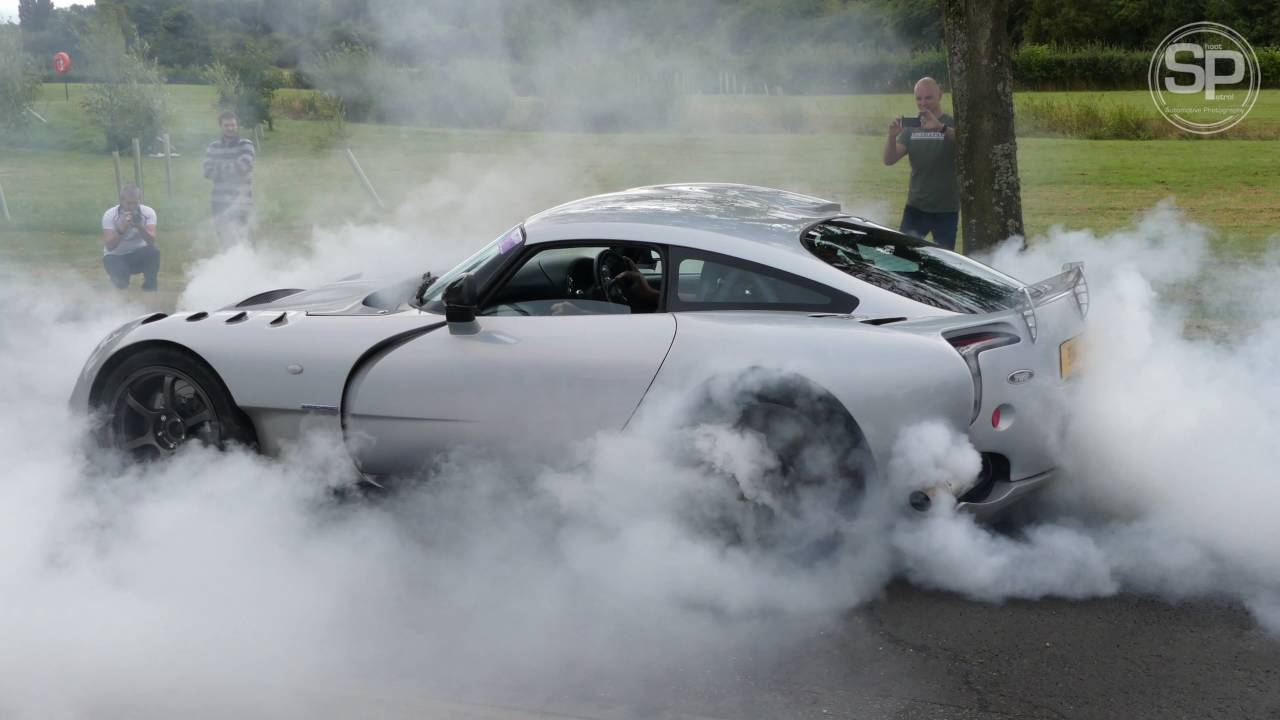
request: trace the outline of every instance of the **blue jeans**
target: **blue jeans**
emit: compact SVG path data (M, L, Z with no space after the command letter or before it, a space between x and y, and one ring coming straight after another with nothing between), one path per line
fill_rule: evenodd
M941 212L937 213L920 210L908 204L904 208L901 224L899 230L904 234L923 239L931 232L934 244L954 252L956 241L959 212Z
M123 289L128 287L132 275L143 274L142 290L153 291L157 289L157 277L159 266L159 250L153 245L148 245L131 252L120 255L103 254L103 264L115 287Z

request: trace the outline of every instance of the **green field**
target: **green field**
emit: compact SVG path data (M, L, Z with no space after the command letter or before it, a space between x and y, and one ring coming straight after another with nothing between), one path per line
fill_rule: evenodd
M886 169L880 161L882 135L861 133L913 108L909 95L806 98L748 96L691 98L683 104L680 134L591 134L451 130L348 124L346 140L336 139L330 122L280 120L264 140L255 179L261 243L300 244L315 228L376 221L380 217L354 178L340 148L351 146L387 204L392 223L407 223L426 193L464 198L466 222L451 229L462 240L480 241L542 207L592 193L669 181L729 181L784 187L837 199L856 212L895 226L905 196L907 163ZM1280 228L1280 147L1268 140L1207 140L1099 141L1027 136L1019 141L1025 218L1031 235L1058 225L1104 232L1122 226L1166 196L1173 196L1193 219L1216 228L1222 252L1254 256ZM0 262L18 264L41 276L77 274L106 285L100 264L98 219L114 203L115 185L111 156L95 149L101 141L85 124L76 98L84 88L71 85L71 102L63 100L63 87L49 84L36 110L50 122L35 128L33 141L49 149L0 150L0 178L13 219L0 225ZM186 264L213 251L208 224L208 186L199 169L204 145L215 136L212 88L200 86L171 86L173 158L173 197L167 194L163 159L143 160L148 203L160 213L163 287L179 286ZM1151 105L1145 93L1027 93L1019 101L1033 97ZM1265 92L1244 125L1280 128L1280 91ZM791 132L749 132L752 116L761 128L792 122ZM131 160L122 163L126 178L132 178Z

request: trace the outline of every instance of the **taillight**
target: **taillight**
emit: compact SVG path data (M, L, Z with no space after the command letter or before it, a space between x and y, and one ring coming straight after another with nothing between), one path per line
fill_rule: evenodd
M977 356L984 351L1015 344L1020 341L1018 336L1010 333L990 331L980 331L946 337L948 341L960 354L969 368L974 386L974 403L970 423L976 421L980 412L982 397L982 381Z

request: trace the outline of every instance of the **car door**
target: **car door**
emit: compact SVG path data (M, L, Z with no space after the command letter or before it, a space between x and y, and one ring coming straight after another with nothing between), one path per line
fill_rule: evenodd
M559 264L543 263L533 272L516 271L502 282L517 283L532 277L547 277L552 288L569 288L560 304L544 287L525 287L521 292L538 296L526 303L499 287L486 295L503 297L465 327L447 324L387 349L354 374L344 402L345 424L349 445L363 470L374 475L412 471L435 453L467 445L522 452L560 448L601 431L622 430L644 396L674 340L676 323L667 312L634 313L615 311L587 314L536 314L577 298L583 306L581 282L557 275Z

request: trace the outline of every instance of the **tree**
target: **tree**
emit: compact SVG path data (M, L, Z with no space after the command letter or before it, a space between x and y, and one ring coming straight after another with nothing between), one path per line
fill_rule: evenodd
M96 21L81 40L87 61L88 71L98 81L88 87L83 104L92 123L104 131L108 150L129 150L133 138L138 138L144 147L153 142L163 126L167 115L167 111L163 79L154 62L148 60L146 44L135 37L131 46L127 41L118 16L113 13L100 11Z
M28 106L38 97L41 86L40 78L23 52L18 32L9 25L0 25L0 132L0 137L12 138L29 123Z
M41 32L47 29L48 23L53 13L54 9L52 0L19 0L18 8L20 27L25 32Z
M943 20L957 131L957 163L964 246L967 253L987 249L1011 236L1024 234L1014 124L1010 46L1007 28L1008 0L943 0Z

